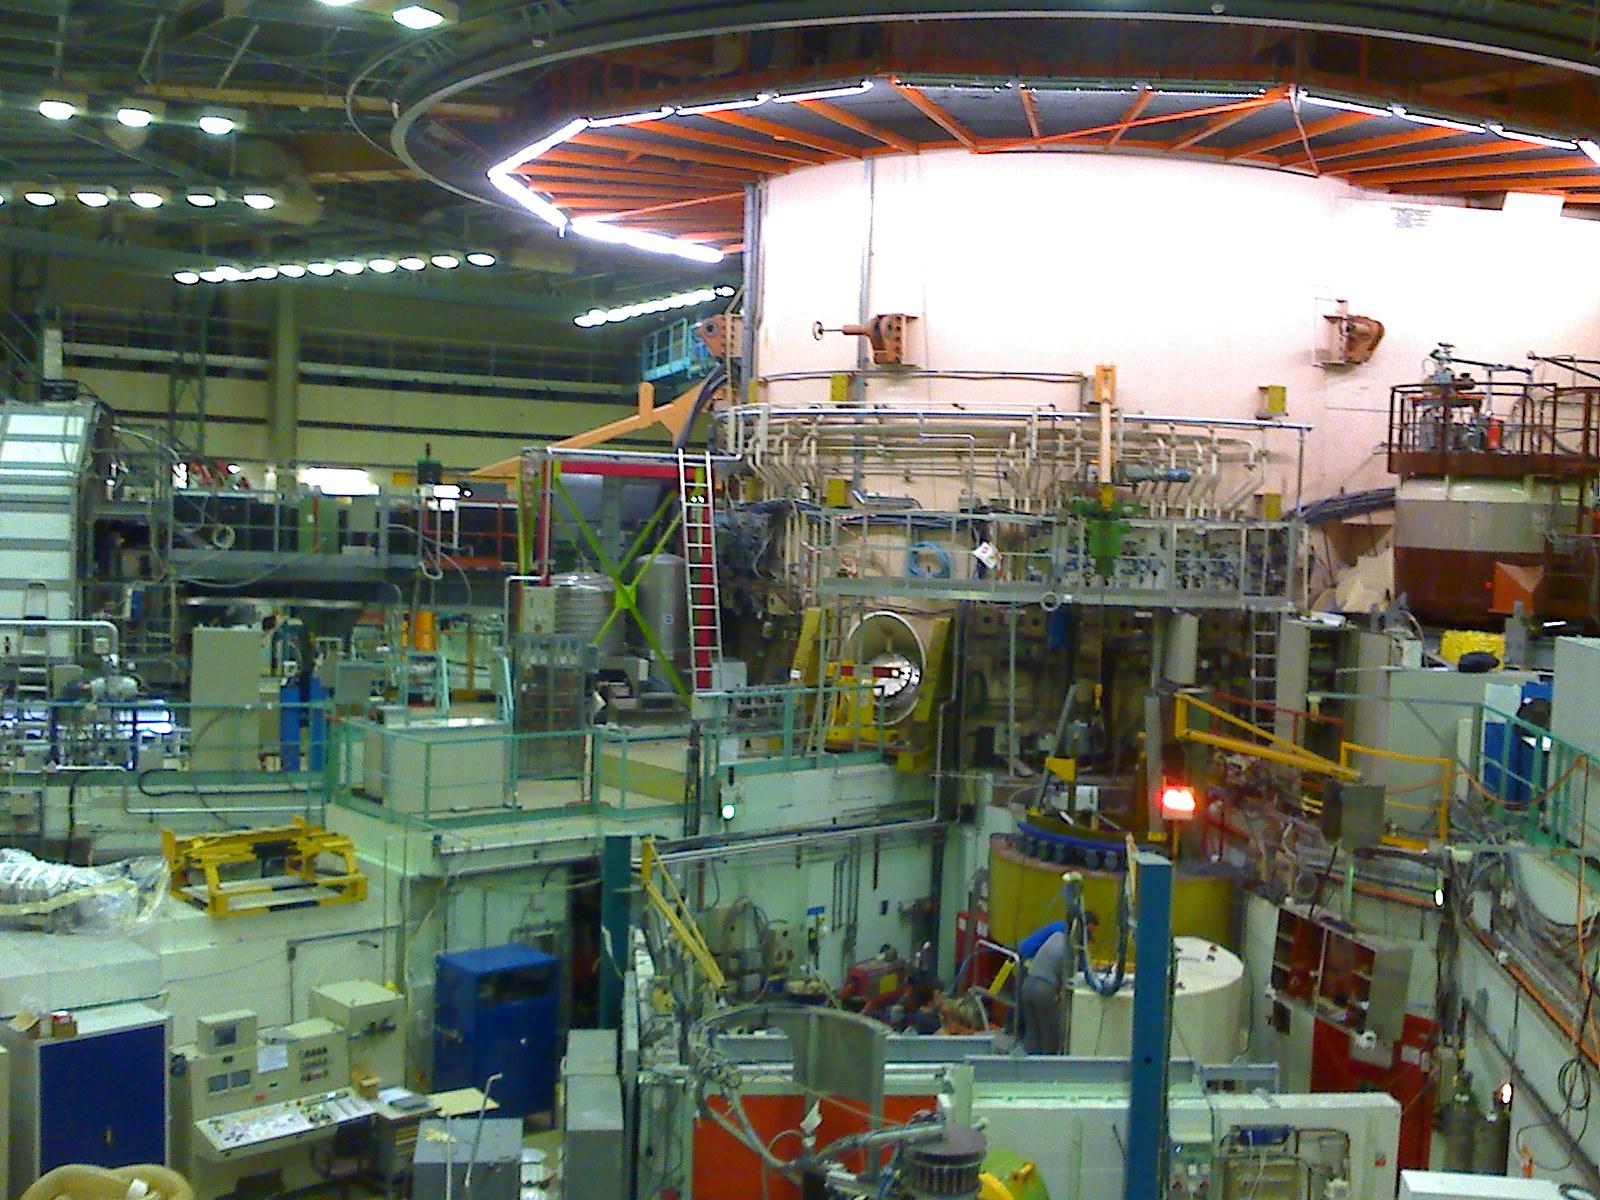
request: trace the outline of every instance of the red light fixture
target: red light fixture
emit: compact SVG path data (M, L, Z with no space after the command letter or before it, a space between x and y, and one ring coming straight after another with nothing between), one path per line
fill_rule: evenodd
M1168 784L1163 787L1159 800L1162 819L1172 822L1193 820L1197 812L1198 806L1196 794L1192 787L1174 784Z

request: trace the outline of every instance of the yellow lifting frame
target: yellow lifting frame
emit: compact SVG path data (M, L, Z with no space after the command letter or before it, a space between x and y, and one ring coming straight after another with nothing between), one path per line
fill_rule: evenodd
M641 887L647 900L666 923L701 970L709 986L716 992L722 992L727 987L727 980L704 938L692 913L673 879L661 863L653 837L645 837L643 843L639 875Z
M367 898L367 877L358 867L354 842L346 835L333 833L296 816L289 826L177 837L170 829L162 832L162 850L170 872L172 893L217 918L257 915L291 908L357 902ZM256 879L223 879L223 870L282 860L286 874ZM324 856L341 860L342 873L319 874L318 863ZM265 897L265 903L240 904L241 899Z

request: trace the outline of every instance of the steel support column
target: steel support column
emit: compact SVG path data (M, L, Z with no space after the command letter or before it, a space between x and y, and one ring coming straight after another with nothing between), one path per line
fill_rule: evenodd
M1142 849L1132 855L1129 868L1136 872L1135 970L1132 1021L1129 1108L1126 1138L1125 1200L1158 1200L1166 1195L1168 1144L1167 1128L1172 952L1171 936L1173 867L1168 858Z
M268 395L269 457L281 469L290 468L298 461L298 391L300 358L298 328L293 286L278 286L269 352Z
M620 1029L624 972L629 961L632 918L631 907L634 880L631 862L631 835L607 835L603 841L601 855L601 915L602 956L599 986L599 1023L601 1028Z

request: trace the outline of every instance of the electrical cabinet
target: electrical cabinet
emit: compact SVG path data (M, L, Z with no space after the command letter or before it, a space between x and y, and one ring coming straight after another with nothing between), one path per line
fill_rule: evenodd
M140 1004L122 1004L78 1014L76 1036L37 1039L11 1026L0 1027L10 1066L10 1180L18 1192L57 1166L76 1163L113 1167L168 1161L168 1080L169 1016Z
M557 1062L559 960L553 955L522 945L508 945L439 955L436 962L433 1089L483 1088L490 1075L501 1074L492 1091L502 1116L520 1116L553 1110Z

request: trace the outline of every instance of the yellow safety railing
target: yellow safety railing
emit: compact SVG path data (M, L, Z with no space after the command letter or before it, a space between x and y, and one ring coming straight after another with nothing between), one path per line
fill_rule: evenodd
M1288 739L1282 738L1188 693L1178 693L1174 708L1174 732L1178 740L1206 745L1231 753L1241 754L1306 772L1349 782L1357 782L1360 773L1348 765L1317 754ZM1192 727L1189 720L1191 707L1225 724L1240 729L1261 740L1255 741Z
M1341 744L1340 762L1348 766L1352 758L1359 756L1413 765L1439 767L1439 777L1401 789L1385 789L1385 807L1427 813L1433 816L1438 840L1447 841L1449 833L1449 813L1457 767L1453 760L1444 757L1415 755L1348 742ZM1426 804L1392 799L1392 795L1426 791L1438 788L1439 798L1437 804ZM1402 835L1388 835L1383 839L1385 843L1411 849L1425 848L1425 843Z
M1192 742L1286 766L1304 772L1353 783L1362 777L1353 760L1365 758L1440 768L1440 776L1403 789L1386 789L1385 807L1426 813L1434 819L1438 839L1447 841L1449 830L1449 809L1455 781L1456 764L1444 757L1409 754L1342 740L1337 761L1318 754L1225 711L1192 694L1180 693L1174 700L1174 729L1177 740ZM1255 740L1194 728L1189 721L1191 708L1253 736ZM1392 834L1383 836L1383 843L1410 849L1424 848L1427 843L1414 837ZM1391 799L1391 795L1434 790L1440 793L1436 804ZM1308 797L1305 803L1313 815L1320 810L1320 803Z
M700 969L711 989L721 993L727 986L726 977L709 948L692 912L671 876L660 861L653 838L647 836L643 841L639 876L641 887L647 900L671 930Z

